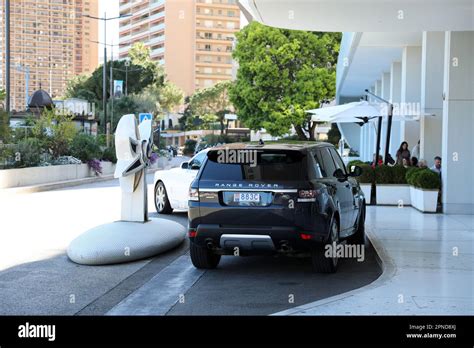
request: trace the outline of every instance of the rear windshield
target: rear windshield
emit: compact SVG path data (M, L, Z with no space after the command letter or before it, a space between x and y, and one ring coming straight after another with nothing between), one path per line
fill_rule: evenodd
M248 181L290 181L307 180L307 174L305 168L305 155L298 151L286 151L280 150L276 151L260 150L244 150L238 154L234 153L233 158L231 153L215 151L208 152L208 159L201 175L201 180Z

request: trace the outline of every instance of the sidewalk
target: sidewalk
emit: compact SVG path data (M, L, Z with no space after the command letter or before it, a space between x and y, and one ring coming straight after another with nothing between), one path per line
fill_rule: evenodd
M113 180L114 178L113 174L109 175L104 175L74 180L60 181L41 184L2 189L0 189L0 194L21 194L38 192L47 191L88 184L109 180ZM187 161L191 158L184 156L177 156L179 157L174 157L170 160L166 162L164 167L160 166L156 167L151 167L147 169L147 173L149 174L159 170L164 170L169 169L180 166L183 161Z
M277 313L276 315L447 315L474 315L474 215L464 215L423 214L410 207L401 208L393 207L373 206L367 208L367 221L366 226L367 234L379 256L383 267L383 274L374 282L366 286L346 293Z

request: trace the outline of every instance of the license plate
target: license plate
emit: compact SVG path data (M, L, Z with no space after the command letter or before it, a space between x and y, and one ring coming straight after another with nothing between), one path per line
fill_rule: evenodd
M260 202L260 195L259 193L243 192L241 193L234 193L234 202Z

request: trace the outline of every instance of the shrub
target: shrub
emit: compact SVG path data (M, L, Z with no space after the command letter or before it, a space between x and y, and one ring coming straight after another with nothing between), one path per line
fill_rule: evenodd
M185 155L193 155L196 147L197 142L195 140L189 139L185 142L183 153Z
M51 153L54 158L69 154L71 143L77 134L76 126L72 120L73 116L56 112L55 110L44 110L39 119L35 120L32 130L33 136L39 140Z
M393 183L396 184L405 184L407 183L406 178L407 168L403 167L405 166L398 165L396 165L392 167L393 177Z
M406 184L406 180L405 177L407 169L405 167L397 165L398 166L391 166L383 165L381 166L377 166L375 170L375 180L377 184Z
M105 148L102 153L101 159L104 161L108 161L116 164L117 160L115 147L108 147L110 148Z
M422 168L414 167L413 167L408 169L405 176L406 180L407 183L412 186L416 186L414 184L414 176L423 169Z
M76 135L73 140L70 147L71 151L70 150L71 155L79 159L85 164L93 159L102 158L102 152L98 143L95 137L91 135L81 133Z
M87 161L87 163L89 166L91 170L93 170L96 175L102 174L102 168L101 163L99 160L95 159L90 159L92 160Z
M15 160L14 167L18 168L33 167L37 166L40 164L43 151L39 140L34 138L27 138L18 142L17 152L18 156L15 155Z
M358 166L366 164L365 162L358 160L351 160L353 161L349 161L347 165L347 168L350 169L350 167L354 165Z
M355 164L357 165L362 169L362 173L359 177L355 178L360 182L358 183L373 183L375 178L374 171L372 167L370 165L366 164Z
M411 184L413 186L422 189L439 189L441 185L441 181L439 175L429 169L421 169L417 171L414 171L410 178Z

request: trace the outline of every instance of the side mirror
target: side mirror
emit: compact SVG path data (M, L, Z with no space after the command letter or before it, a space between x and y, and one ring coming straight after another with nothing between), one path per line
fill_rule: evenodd
M347 177L342 169L338 168L339 169L336 169L333 175L333 176L339 180L343 180L347 179Z
M362 173L362 168L361 168L358 166L356 166L354 165L350 167L349 175L352 177L357 177L361 175Z
M188 169L189 167L189 162L183 162L181 165L181 169Z
M199 170L200 169L200 165L198 164L194 164L191 166L191 170Z

